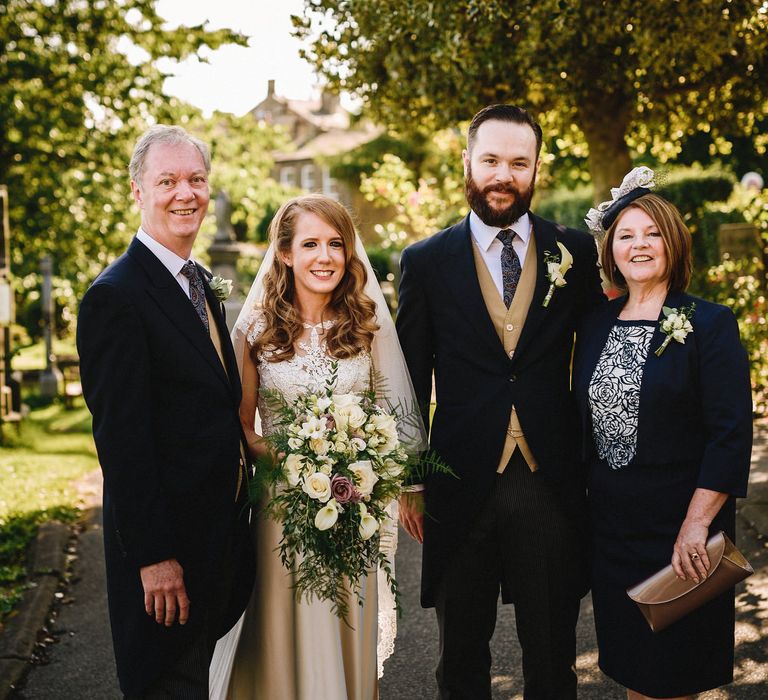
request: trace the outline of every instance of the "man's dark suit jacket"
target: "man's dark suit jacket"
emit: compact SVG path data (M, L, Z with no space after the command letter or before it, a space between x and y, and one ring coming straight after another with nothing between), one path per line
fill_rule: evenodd
M432 607L443 570L491 491L502 452L513 404L541 475L561 487L564 493L581 490L579 430L575 406L570 389L570 365L576 325L587 310L603 301L594 240L587 234L560 226L532 215L538 262L534 295L513 359L508 357L496 332L482 296L473 257L469 218L403 251L397 329L426 425L434 372L437 405L431 427L430 446L452 467L459 479L437 473L426 480L422 585L422 605ZM557 242L563 243L573 257L573 268L565 275L566 286L556 289L547 308L542 305L550 284L544 260L545 252L558 253Z
M746 495L752 440L752 405L748 358L740 342L738 326L732 312L726 307L683 293L669 293L664 303L667 307L680 309L695 302L696 306L691 322L693 329L682 344L672 340L660 356L654 354L666 337L659 324L654 332L642 376L638 412L637 449L633 462L640 464L661 464L685 461L700 461L698 487L742 497ZM623 296L613 300L589 316L580 329L574 365L574 392L577 398L583 436L583 458L588 459L595 454L587 393L589 383L610 332L627 298Z
M176 280L146 246L134 239L127 251L98 277L82 300L78 322L78 346L84 395L93 416L94 437L104 477L104 534L109 604L118 674L124 694L139 694L169 667L199 631L211 608L221 608L219 594L231 594L229 609L208 622L220 635L227 631L245 608L253 581L253 562L243 490L238 503L235 499L240 461L241 429L238 416L241 390L237 367L221 307L206 284L206 295L221 337L226 372L198 315ZM191 602L189 623L165 628L146 615L139 568L173 557L183 566L186 590ZM234 588L216 593L218 581L226 574L232 577Z

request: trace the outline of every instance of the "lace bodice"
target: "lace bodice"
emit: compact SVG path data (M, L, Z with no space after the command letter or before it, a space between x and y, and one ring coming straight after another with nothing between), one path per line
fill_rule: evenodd
M309 333L308 341L299 342L296 354L290 361L268 362L269 351L260 351L258 355L258 365L260 388L279 391L290 403L301 394L324 390L328 379L331 375L333 362L337 363L336 383L334 389L336 393L348 393L365 391L369 386L371 374L371 354L365 351L351 358L334 359L327 354L326 344L321 338L321 332L331 327L336 321L330 320L316 325L304 324ZM256 309L239 325L246 336L249 346L253 346L265 327L263 315ZM273 429L272 417L265 404L264 398L260 394L258 402L263 434L270 434Z

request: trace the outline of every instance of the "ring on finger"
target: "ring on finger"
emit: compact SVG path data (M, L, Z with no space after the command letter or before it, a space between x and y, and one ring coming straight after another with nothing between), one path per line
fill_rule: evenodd
M698 560L700 557L701 556L697 553L699 552L694 552L690 554L690 558L693 560Z

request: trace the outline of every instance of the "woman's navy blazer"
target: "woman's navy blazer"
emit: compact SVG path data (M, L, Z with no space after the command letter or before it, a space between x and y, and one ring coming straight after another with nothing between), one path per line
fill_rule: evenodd
M670 292L663 306L677 308L697 304L691 320L693 330L682 344L673 340L659 357L654 352L666 339L659 323L653 335L641 381L636 453L632 463L657 464L696 460L701 461L697 487L742 497L746 495L752 443L752 404L748 357L740 342L738 326L732 312L726 307L683 293ZM587 393L588 386L611 329L626 301L625 295L598 308L585 319L578 333L574 366L574 388L580 415L583 440L582 457L587 460L595 455Z

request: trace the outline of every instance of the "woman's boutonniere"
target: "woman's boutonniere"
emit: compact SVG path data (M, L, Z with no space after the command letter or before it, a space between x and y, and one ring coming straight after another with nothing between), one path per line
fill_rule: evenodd
M225 302L231 294L233 286L232 280L223 278L219 276L213 276L209 282L209 286L217 299L221 303Z
M678 309L664 306L662 310L665 317L660 324L661 330L667 336L660 347L656 349L655 355L660 356L673 339L677 342L683 344L688 334L694 331L690 321L695 311L695 302L689 306Z
M551 299L556 288L565 286L567 283L564 278L565 274L571 269L573 262L572 256L568 250L561 242L556 242L561 255L554 254L549 251L544 251L544 262L547 268L547 278L550 282L550 286L542 304L543 307L547 307Z

